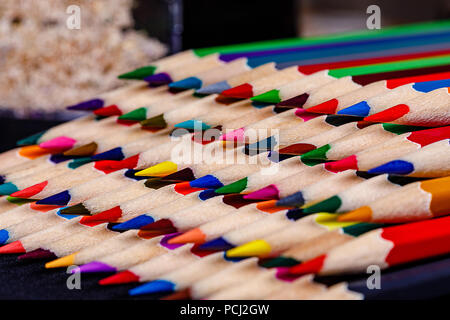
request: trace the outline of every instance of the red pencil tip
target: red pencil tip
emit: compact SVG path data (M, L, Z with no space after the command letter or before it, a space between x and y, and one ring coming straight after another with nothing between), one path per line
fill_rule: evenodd
M117 284L128 283L137 282L139 281L139 277L132 272L127 270L122 272L121 272L101 280L99 282L100 285L108 285Z
M305 274L313 273L314 274L318 273L322 269L324 261L326 257L326 255L322 255L313 259L300 264L290 268L289 273L298 275Z
M332 99L327 101L307 109L308 112L318 113L329 114L334 114L336 113L339 102L337 99Z
M0 247L0 254L10 254L21 253L25 253L26 251L22 244L19 240L13 242Z
M105 107L95 110L94 113L95 115L107 117L112 116L118 116L122 115L122 113L120 109L119 109L117 105L111 105L106 107Z
M139 158L139 154L119 161L111 160L104 160L95 162L94 166L97 170L102 171L106 173L108 173L123 169L132 169L136 167Z
M176 232L176 228L173 226L172 222L168 219L162 219L157 221L156 221L147 225L142 227L141 229L144 230L174 230L174 232Z
M13 193L10 195L11 197L24 198L31 198L35 195L39 193L47 186L48 182L49 181L45 181L31 186L22 190L17 191Z
M385 110L369 116L363 119L366 121L373 122L390 122L395 120L401 117L406 114L410 111L409 106L405 104L399 104L397 105L392 107Z
M356 170L358 170L357 157L353 155L346 158L333 162L329 162L325 163L325 169L332 172L336 172L335 173L351 169Z
M221 95L228 97L237 98L247 99L253 97L253 89L251 85L247 83L240 85L229 89L222 92Z
M97 222L111 222L115 221L121 217L122 215L122 211L120 207L121 206L117 206L99 213L91 216L87 216L83 217L80 221L81 224L89 224Z

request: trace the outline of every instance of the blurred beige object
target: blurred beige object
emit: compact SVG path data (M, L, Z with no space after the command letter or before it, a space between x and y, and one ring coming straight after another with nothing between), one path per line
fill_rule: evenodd
M109 90L124 84L116 75L147 64L165 54L167 49L159 42L131 29L133 22L131 16L132 0L0 0L0 107L14 110L16 116L28 116L34 112L50 113L63 110L65 106L95 97L99 93ZM67 27L66 22L70 15L66 10L71 4L80 6L81 28L72 30Z

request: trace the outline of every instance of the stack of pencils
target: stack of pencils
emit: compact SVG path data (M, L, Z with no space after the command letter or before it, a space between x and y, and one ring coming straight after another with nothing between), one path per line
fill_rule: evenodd
M72 272L110 274L99 282L99 287L135 283L129 295L158 295L164 299L360 299L431 298L450 294L450 93L450 20L355 33L304 39L290 39L185 51L119 76L131 84L68 107L72 110L85 111L86 115L19 141L16 149L0 154L0 255L17 254L20 261L42 261L47 269L80 266ZM380 288L369 288L366 281L372 268L381 270Z

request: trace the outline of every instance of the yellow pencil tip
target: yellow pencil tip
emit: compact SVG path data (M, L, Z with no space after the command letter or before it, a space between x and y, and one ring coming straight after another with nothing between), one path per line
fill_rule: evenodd
M64 257L51 261L45 264L45 268L57 268L69 266L74 264L76 253L70 255L68 255Z
M367 206L364 206L359 208L348 213L342 215L338 217L338 221L344 222L353 221L364 222L368 222L372 220L372 212L371 208Z
M260 257L264 257L270 254L272 250L270 245L266 241L262 240L255 240L227 251L226 254L229 258L246 257L255 256Z
M165 161L158 164L143 170L139 171L134 175L139 176L143 176L162 177L171 174L177 171L178 170L177 165L176 163L169 161Z

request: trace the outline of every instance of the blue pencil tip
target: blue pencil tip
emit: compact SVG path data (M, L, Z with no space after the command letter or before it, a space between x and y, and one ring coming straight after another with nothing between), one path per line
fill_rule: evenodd
M377 167L373 168L369 170L368 171L369 174L396 174L403 175L408 174L414 171L414 165L409 162L401 160L395 160L386 163Z
M163 280L156 280L147 283L135 288L130 290L129 293L131 296L149 294L167 292L171 292L175 291L175 284L169 281Z
M154 222L154 219L150 216L144 214L139 216L122 223L114 226L111 229L116 230L123 231L121 230L139 229L144 226Z
M108 160L114 160L119 161L124 159L125 157L123 153L122 152L122 148L120 147L118 147L113 149L91 156L91 159L95 161Z
M206 175L190 182L190 186L194 188L199 188L216 189L223 186L223 184L217 178L212 175Z
M186 120L188 121L181 122L177 124L174 125L175 128L181 128L195 130L201 131L203 130L207 130L211 128L211 126L201 121L195 120Z
M9 232L7 230L3 229L1 230L0 231L0 245L3 245L8 241L9 237Z
M16 185L10 182L6 182L8 183L1 184L0 187L0 195L9 195L19 190Z
M201 94L207 95L212 94L219 94L224 91L229 89L232 87L226 82L228 81L222 81L204 87L197 90L196 89L196 93Z
M65 191L61 192L48 197L37 201L36 204L43 205L59 205L63 206L68 204L71 198L69 191Z
M215 189L208 189L201 192L200 191L199 198L203 201L204 201L210 198L212 198L216 196L219 196L219 194L215 192Z
M370 111L370 107L365 100L360 102L355 104L349 107L343 109L337 112L337 114L342 115L348 115L353 116L364 117L368 116Z
M220 237L205 243L199 246L199 249L204 250L223 251L228 250L234 248L235 246L230 243L223 238L221 237Z
M92 99L73 105L67 107L68 110L87 111L93 111L102 108L104 105L104 101L101 99Z
M199 78L195 77L189 77L179 81L173 82L168 85L170 87L168 88L181 89L197 89L201 88L202 84L202 82Z
M286 207L295 206L302 206L305 202L305 200L301 191L300 191L286 197L279 200L276 204L278 206L288 206Z

